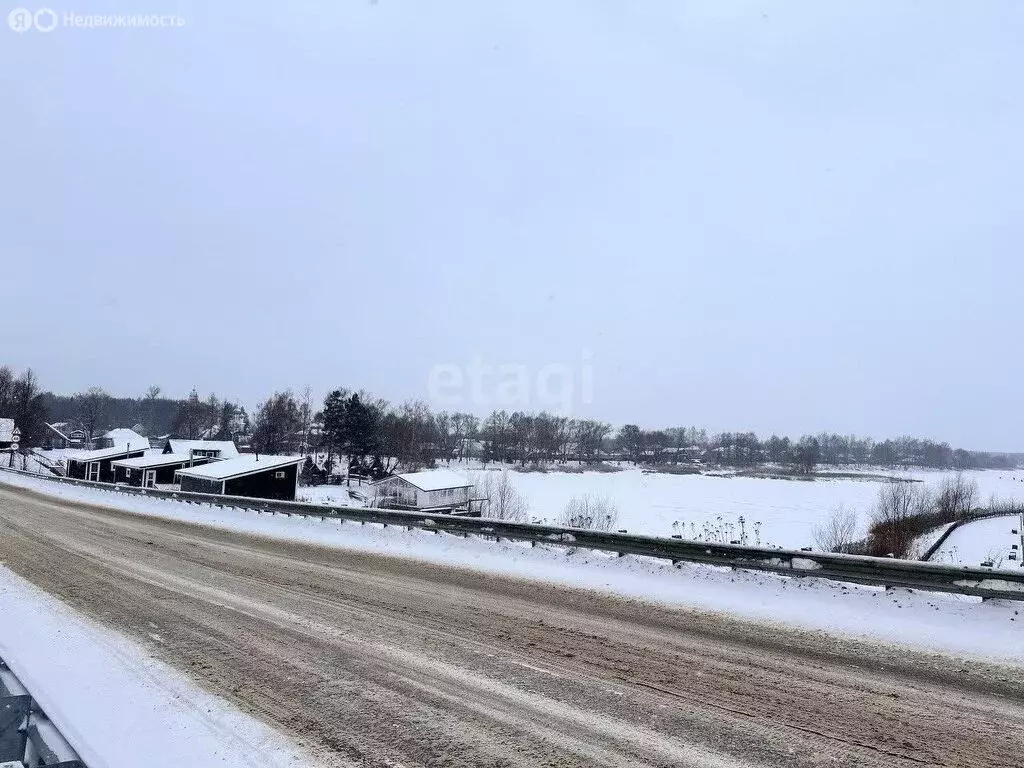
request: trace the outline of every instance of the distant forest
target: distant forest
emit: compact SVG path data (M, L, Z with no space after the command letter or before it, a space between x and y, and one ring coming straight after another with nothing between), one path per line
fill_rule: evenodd
M111 397L105 401L102 413L98 417L96 428L101 431L118 426L133 426L141 423L149 433L158 435L170 433L179 411L184 401L160 397L149 399L143 398ZM76 426L81 420L83 412L80 399L73 395L60 395L45 391L42 396L42 401L47 413L48 420L52 423L63 422Z
M339 388L328 394L321 406L313 402L308 386L298 396L290 390L276 392L257 406L251 417L240 404L211 395L202 397L195 390L185 399L165 398L156 385L139 397L113 397L97 386L71 396L44 391L30 369L20 374L5 366L0 367L0 417L14 417L26 446L42 445L48 434L45 423L63 422L85 430L90 439L114 427L136 427L149 437L171 434L188 439L230 439L264 453L325 453L328 463L345 456L352 468L379 476L399 466L408 469L469 457L488 462L527 464L576 462L592 464L616 459L641 464L694 464L746 467L767 463L788 465L809 473L818 465L840 466L861 464L966 469L979 468L1012 469L1022 464L1023 454L974 451L951 447L948 443L905 436L877 441L868 437L823 433L792 439L786 436L759 437L752 432L710 433L703 429L679 426L650 430L630 423L615 429L607 422L541 413L494 411L484 419L469 413L435 412L421 400L395 405L365 392Z
M60 395L49 392L42 393L41 402L50 423L66 422L70 428L77 427L84 429L90 438L116 427L138 427L145 436L159 436L173 434L186 439L232 439L248 433L251 427L244 407L211 395L202 399L194 389L185 399L171 399L160 396L160 387L153 386L145 395L138 397L113 397L97 386L76 395Z

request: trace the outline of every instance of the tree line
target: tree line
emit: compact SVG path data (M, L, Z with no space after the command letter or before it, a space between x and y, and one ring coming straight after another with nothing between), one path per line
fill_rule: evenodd
M613 459L642 464L709 464L744 468L766 463L791 466L807 473L819 465L923 466L941 469L1014 468L1022 456L955 449L947 443L906 436L875 441L869 437L824 433L793 438L773 434L764 439L752 432L710 432L690 425L647 430L629 423L616 430L607 422L561 416L552 413L496 410L484 418L465 412L434 411L420 400L395 405L364 391L339 388L328 393L322 404L314 404L309 386L296 395L291 389L276 392L258 405L251 417L242 404L213 395L202 396L194 388L185 399L166 398L155 384L139 397L114 397L98 386L70 396L42 391L31 369L17 375L7 366L0 367L0 415L13 415L27 445L40 445L46 437L45 421L61 421L80 426L90 439L115 426L139 426L147 436L169 434L188 439L231 439L262 453L320 454L332 468L344 457L353 471L378 476L389 472L399 465L409 468L468 458L509 464L566 463L592 464Z
M92 387L72 395L60 395L49 392L42 393L42 406L49 423L65 422L69 425L68 429L81 428L89 441L113 427L139 427L146 436L173 434L186 439L235 439L250 432L249 418L243 405L227 400L221 400L214 393L202 398L194 388L184 400L161 397L161 388L153 384L139 397L114 397L100 387Z
M713 434L695 427L675 427L648 431L630 423L615 431L611 424L597 420L571 418L549 413L496 410L483 419L466 412L432 411L426 403L412 400L397 406L366 392L337 389L327 395L319 411L312 408L308 388L300 400L288 390L276 393L258 406L253 422L253 448L269 453L294 452L325 454L328 466L345 456L352 471L373 475L385 474L398 466L414 468L469 458L525 466L529 464L623 460L641 464L691 464L696 462L735 467L754 466L766 463L788 465L807 473L819 465L838 466L864 465L933 467L941 469L1014 468L1022 456L953 449L948 443L904 436L877 442L868 437L823 433L792 438L774 434L764 439L751 432L725 432Z
M45 430L46 406L37 378L30 368L17 375L9 366L0 366L0 418L13 418L16 426L20 431L20 441L25 445L37 445Z

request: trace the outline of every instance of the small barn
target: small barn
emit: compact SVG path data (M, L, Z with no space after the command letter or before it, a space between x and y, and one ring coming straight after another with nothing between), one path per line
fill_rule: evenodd
M177 470L208 463L212 459L191 457L190 455L153 453L136 458L122 459L111 462L114 472L114 482L131 486L153 488L162 485L170 485L176 482L175 474Z
M419 472L399 474L385 478L373 484L376 504L383 507L424 511L470 511L473 484L462 475L450 470L428 470Z
M182 491L291 501L295 499L298 485L299 467L304 461L304 457L292 456L273 456L254 454L246 454L234 458L216 461L204 465L176 470L175 474L180 481Z
M96 449L88 451L81 451L73 455L66 455L66 477L108 483L115 483L112 463L117 460L143 457L149 450L148 442L142 442L137 448L130 445Z

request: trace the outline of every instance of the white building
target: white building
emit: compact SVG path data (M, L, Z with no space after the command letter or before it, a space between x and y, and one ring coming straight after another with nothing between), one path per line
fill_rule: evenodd
M467 478L456 472L448 470L429 470L426 471L394 475L374 483L374 505L391 508L425 511L469 511L473 485Z

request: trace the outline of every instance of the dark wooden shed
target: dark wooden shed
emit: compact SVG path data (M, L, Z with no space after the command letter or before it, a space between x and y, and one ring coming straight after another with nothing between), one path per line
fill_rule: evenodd
M159 454L157 455L148 455L137 458L123 459L112 462L114 473L114 482L137 487L155 487L159 485L168 485L176 483L175 474L177 470L194 466L202 466L213 459L172 454Z
M274 456L247 454L237 458L214 462L201 466L176 470L176 475L180 481L182 491L281 500L294 500L297 492L299 466L305 458L294 456Z
M115 460L136 458L144 456L149 449L148 442L142 447L135 448L130 445L84 451L66 457L66 475L71 478L110 483L115 482L112 464Z

